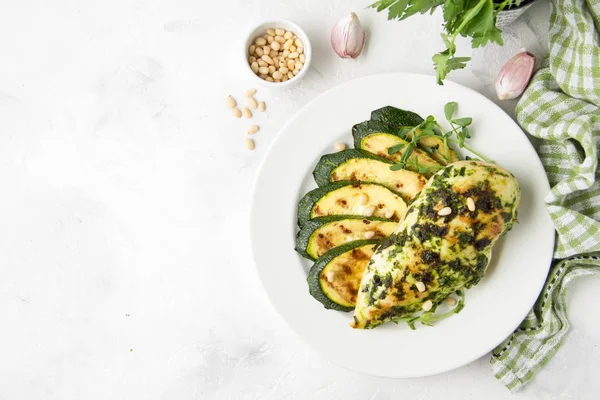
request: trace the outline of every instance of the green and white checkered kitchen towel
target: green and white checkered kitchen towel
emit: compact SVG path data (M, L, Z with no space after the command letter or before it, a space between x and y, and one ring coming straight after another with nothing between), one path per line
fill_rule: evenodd
M533 309L515 332L493 351L491 362L494 373L511 391L515 391L532 379L561 346L569 327L566 311L566 292L569 282L580 276L600 273L600 171L598 158L600 151L600 34L600 0L551 0L551 13L549 37L550 55L536 74L517 106L517 120L530 135L542 139L538 151L552 188L545 199L547 209L554 223L557 233L554 261L543 290Z

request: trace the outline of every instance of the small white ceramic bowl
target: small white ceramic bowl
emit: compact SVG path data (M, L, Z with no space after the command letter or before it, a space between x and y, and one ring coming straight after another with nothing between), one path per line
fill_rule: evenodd
M264 86L271 88L286 88L295 84L303 78L308 71L312 57L311 44L307 35L298 25L288 20L282 19L271 19L261 23L253 28L249 33L244 43L243 54L243 58L244 68L254 81ZM297 37L301 39L304 44L305 64L298 74L291 79L284 82L269 82L264 80L253 72L248 61L249 55L248 49L257 37L264 35L269 28L280 28L294 33Z

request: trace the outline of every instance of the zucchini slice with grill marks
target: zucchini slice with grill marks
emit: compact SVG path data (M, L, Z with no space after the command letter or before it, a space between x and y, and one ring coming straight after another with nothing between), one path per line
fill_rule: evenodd
M310 294L327 308L342 311L352 311L355 307L358 294L358 289L365 269L374 252L375 247L379 241L373 240L363 240L348 243L330 250L318 259L311 268L307 278Z
M383 218L371 217L341 216L330 216L317 218L307 221L299 232L296 241L296 249L303 257L314 260L321 256L331 249L345 244L349 242L364 239L366 232L374 232L372 239L379 240L389 236L397 227L398 223Z
M379 121L374 121L370 120L354 125L352 131L355 147L372 153L379 156L395 162L400 162L404 149L394 154L389 154L388 149L393 146L398 145L407 145L409 142L397 135L398 129ZM420 166L439 168L441 165L422 150L416 148L407 159L410 161L416 161ZM417 168L409 162L406 168L415 172L419 172ZM423 174L427 177L431 176L433 172Z
M407 205L401 197L384 186L378 184L347 181L339 181L310 191L299 201L298 210L298 225L302 228L307 221L314 218L332 215L373 216L383 218L390 210L395 212L389 219L396 222L400 220L406 211ZM367 198L367 204L361 204L359 200L361 194L365 194Z
M423 122L423 118L416 113L391 106L386 106L371 112L371 120L381 121L396 128L406 127L411 128L416 126ZM418 145L423 150L432 158L442 165L446 165L460 160L455 151L444 143L443 139L436 137L427 137L419 140ZM412 139L411 135L407 135L408 140Z
M409 203L421 190L427 181L424 176L418 173L402 169L395 171L390 169L391 161L360 149L350 149L322 156L312 174L319 186L324 186L331 182L346 180L378 183L398 193Z

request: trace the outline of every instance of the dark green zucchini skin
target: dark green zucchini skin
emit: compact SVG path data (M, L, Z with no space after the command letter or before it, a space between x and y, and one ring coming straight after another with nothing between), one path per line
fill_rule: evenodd
M362 240L358 241L354 241L334 248L329 251L316 260L310 270L307 278L307 282L309 287L309 294L323 304L326 309L330 309L347 312L352 311L354 307L343 306L333 301L325 295L321 288L320 282L319 281L322 270L335 258L355 248L371 244L377 244L379 240Z
M357 124L352 127L352 134L354 141L354 147L357 149L361 149L361 143L363 139L367 136L371 134L378 133L386 133L398 136L398 129L389 124L381 121L372 120L368 120Z
M393 163L386 159L361 149L349 149L322 156L313 171L313 176L316 182L319 187L325 186L331 182L331 174L334 169L343 163L350 159L367 158L383 162L392 165Z
M371 112L371 120L379 121L395 127L403 127L401 126L413 127L418 125L424 121L422 117L411 111L401 109L391 106L386 106Z
M314 261L315 259L308 254L306 250L308 246L311 235L319 228L326 224L331 222L352 219L375 221L391 221L385 218L375 217L336 215L330 216L320 217L308 220L302 227L298 233L296 239L296 245L295 250L303 257Z

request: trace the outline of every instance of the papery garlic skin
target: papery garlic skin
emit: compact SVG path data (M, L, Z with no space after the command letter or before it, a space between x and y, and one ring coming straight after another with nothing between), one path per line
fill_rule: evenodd
M336 54L342 58L355 58L360 55L364 45L366 37L366 34L356 14L353 11L351 14L339 20L331 31L331 44Z
M495 88L499 100L508 100L517 98L523 93L529 82L532 76L536 58L535 56L524 49L522 49L502 67L496 79Z

